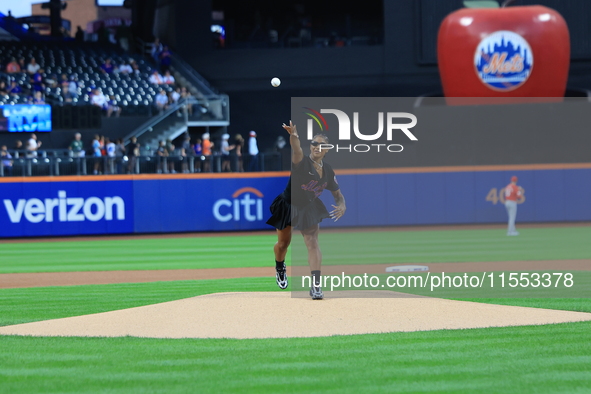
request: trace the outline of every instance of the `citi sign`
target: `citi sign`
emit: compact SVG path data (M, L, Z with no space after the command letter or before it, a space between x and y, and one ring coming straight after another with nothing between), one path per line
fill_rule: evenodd
M325 118L322 114L331 114L337 117L338 125L338 137L339 141L350 141L352 136L352 132L357 139L363 141L376 141L381 138L385 130L387 142L392 140L395 131L401 131L409 140L414 141L418 140L414 134L409 130L418 124L416 116L410 113L400 112L377 112L377 119L378 123L377 130L362 132L359 127L359 112L353 112L353 122L345 112L337 109L320 109L320 112L308 107L304 107L308 112L304 112L311 118L307 120L307 136L308 140L312 140L314 134L313 129L315 121L322 132L329 128ZM384 151L396 153L403 151L403 146L399 144L387 144L383 143L335 145L329 143L320 145L321 149L331 149L336 148L337 152L341 151L358 152L362 153L376 150L378 152ZM399 123L394 119L409 119L410 123Z
M257 189L250 187L245 187L235 191L232 195L232 200L228 199L220 199L215 202L212 209L215 219L221 222L227 222L231 220L240 221L242 218L249 222L259 221L263 219L263 194Z
M58 222L77 222L88 221L95 222L101 220L125 220L125 202L121 197L117 196L101 198L97 197L82 198L80 197L68 197L66 191L60 190L57 198L48 198L42 199L34 198L17 200L15 205L10 199L3 199L4 206L8 215L10 222L15 223L20 223L23 218L27 221L33 223L60 221Z

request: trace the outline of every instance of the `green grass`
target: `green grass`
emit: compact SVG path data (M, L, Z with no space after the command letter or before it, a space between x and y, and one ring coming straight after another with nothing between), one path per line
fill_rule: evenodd
M554 325L309 338L253 340L104 338L71 338L0 336L0 393L197 393L274 393L278 392L373 393L391 392L586 393L591 385L591 322ZM591 227L523 229L519 237L506 237L503 230L462 230L393 232L321 233L321 242L326 264L393 263L421 263L485 261L585 259L591 258ZM258 234L253 236L14 243L0 245L0 273L241 267L270 266L275 236ZM163 302L216 292L231 291L275 291L276 287L271 277L261 278L11 289L0 289L0 325L13 324L102 312ZM478 299L471 301L544 308L591 312L591 299L538 298ZM294 254L298 259L303 244L299 235L294 234Z
M282 392L376 393L381 392L481 392L516 393L585 392L591 384L591 321L556 325L345 336L262 340L97 338L22 337L14 336L0 337L0 393L75 393L98 392L120 393L235 392L269 393ZM243 278L237 279L14 289L0 289L0 325L94 313L162 302L215 292L230 291L276 291L272 278ZM591 299L475 299L474 301L591 312Z
M320 242L324 257L324 264L432 263L447 262L584 259L591 259L591 226L585 227L538 228L522 229L520 237L507 237L503 229L495 230L396 231L365 231L337 233L321 232ZM47 242L9 243L1 245L0 273L90 271L256 267L268 266L273 263L272 247L276 241L275 236L267 234L229 237L201 237ZM300 235L295 233L292 245L293 264L307 264L307 255Z
M559 325L346 336L324 338L249 340L178 340L123 338L62 338L4 337L0 343L0 391L8 393L82 393L97 392L120 393L319 393L445 392L450 393L565 393L588 392L591 385L591 322Z
M135 307L170 301L219 292L250 291L277 291L273 276L266 278L240 278L236 279L162 282L97 285L28 288L0 289L0 326L82 315Z

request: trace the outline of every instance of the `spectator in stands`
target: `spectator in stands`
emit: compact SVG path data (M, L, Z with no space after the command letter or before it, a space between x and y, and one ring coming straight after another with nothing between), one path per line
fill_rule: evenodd
M222 135L221 148L222 161L221 172L231 172L231 164L230 151L237 147L234 145L229 145L229 138L231 137L226 133Z
M117 71L122 74L127 75L133 73L133 70L130 64L126 62L122 62L119 67Z
M43 75L42 75L44 71L43 69L39 69L34 73L31 78L31 82L32 88L34 92L41 91L45 90L45 84L43 79Z
M37 91L34 93L33 104L39 104L37 105L44 104L45 104L45 100L43 94L43 92L39 91Z
M41 147L42 143L40 140L39 142L35 133L32 133L30 138L28 141L26 149L27 151L26 155L28 158L32 158L37 157L38 149Z
M168 85L172 85L175 83L175 79L174 76L172 76L169 70L166 70L163 75L162 80L163 83Z
M4 172L4 176L12 176L12 171L13 163L12 156L9 152L6 145L2 145L0 149L0 155L2 160L2 164Z
M162 52L163 48L162 44L160 42L159 38L156 37L154 43L152 44L151 55L157 65L160 61L160 53Z
M101 171L102 157L100 137L98 134L96 134L91 144L92 148L92 155L94 158L94 169L93 173L94 175L98 175Z
M141 74L141 72L139 68L139 66L136 61L132 59L130 62L130 64L134 74Z
M122 139L118 138L116 141L115 148L115 154L117 166L117 173L122 175L123 171L123 164L124 158L126 155L126 149Z
M60 77L58 82L62 89L67 89L67 86L69 82L69 78L68 78L67 74L63 73Z
M104 135L101 135L99 139L100 146L101 152L101 156L106 156L106 139Z
M96 87L92 92L90 100L91 104L101 108L102 111L106 111L108 110L108 106L107 99L100 89Z
M120 116L122 109L118 104L116 100L114 95L110 95L107 104L107 117L111 117L112 114L115 113L115 116L118 117Z
M69 79L66 74L62 74L60 78L59 84L61 87L61 93L63 97L65 102L71 103L73 98L71 94L69 92Z
M202 136L202 155L205 157L203 163L203 172L211 172L211 161L213 157L212 154L212 150L214 146L213 142L211 142L209 133L204 133Z
M279 135L273 147L274 151L279 152L281 152L286 145L287 145L287 141L285 139L282 135Z
M182 158L182 172L185 173L189 173L189 168L188 164L189 160L189 157L194 157L194 152L192 148L191 149L190 135L187 133L184 138L183 141L180 154Z
M20 57L18 61L19 66L21 71L19 72L25 72L26 68L26 62L24 57ZM31 30L30 28L29 30Z
M106 137L105 140L105 148L107 159L107 167L106 172L110 174L114 174L115 170L114 166L116 158L116 144L109 139L111 138Z
M79 43L81 43L85 41L85 34L81 27L82 26L77 26L77 29L75 35L75 41Z
M68 147L68 149L72 151L73 158L74 157L83 157L85 156L85 152L83 148L83 143L81 139L81 135L80 133L76 133L73 140Z
M111 58L107 58L103 64L101 66L102 73L109 74L113 73L115 69L115 65L112 63L112 59Z
M175 153L176 148L171 139L167 139L166 142L166 147L168 154L170 158L168 161L168 165L169 173L176 173L175 166L175 160L177 156Z
M159 93L156 97L155 104L159 112L161 112L169 108L169 100L168 96L164 90L165 89L161 89Z
M13 150L15 154L15 158L19 158L19 157L23 150L23 144L21 140L16 140L15 143Z
M8 88L6 82L7 81L1 80L0 83L0 95L7 95L8 93Z
M11 85L9 89L8 88L8 93L13 96L16 96L22 93L22 89L14 79L12 82L11 80Z
M202 140L198 138L197 138L195 143L193 146L193 151L196 157L195 166L195 172L201 172L202 170L202 163L204 158L202 150Z
M32 75L38 72L41 68L41 66L37 63L35 58L33 56L27 66L27 70L26 68L28 74Z
M180 90L179 86L176 89L168 94L169 96L169 103L173 105L177 105L178 104L181 97ZM177 111L177 116L181 117L182 116L181 109L180 107Z
M149 78L149 82L156 85L160 85L163 84L163 80L162 77L157 70L154 70L150 76Z
M162 52L160 54L160 69L161 73L165 73L166 71L170 69L171 62L172 58L171 57L171 53L168 46L164 44Z
M79 85L78 80L76 76L72 76L69 82L68 87L68 93L71 97L72 99L76 99L78 96L78 91Z
M57 75L53 74L46 78L45 80L45 84L52 89L56 89L59 85L59 81Z
M20 73L22 69L21 68L21 67L14 57L13 57L6 67L6 73L10 73L8 74L15 73Z
M139 155L140 144L137 142L137 138L134 136L132 136L130 142L127 147L126 152L128 159L128 173L136 173L136 162Z
M164 140L161 140L155 152L155 154L157 157L157 173L162 173L166 171L166 167L164 165L166 159L169 155L167 150L166 148L166 144Z
M193 112L193 104L190 99L193 97L186 87L183 86L181 89L181 98L185 99L186 103L186 106L189 116L192 116Z
M245 141L241 134L236 134L235 139L234 145L236 146L236 152L235 150L237 160L236 171L239 172L244 172L243 161L243 153L244 149Z
M177 86L174 91L170 92L170 96L171 100L172 103L177 104L179 101L181 97L181 88Z
M259 171L259 151L256 137L257 135L255 131L250 131L249 136L249 155L250 159L249 164L249 171Z

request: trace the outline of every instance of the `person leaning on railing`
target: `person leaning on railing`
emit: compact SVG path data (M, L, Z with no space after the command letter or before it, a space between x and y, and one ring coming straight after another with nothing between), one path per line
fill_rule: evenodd
M157 158L157 173L162 173L166 171L166 168L164 164L166 159L168 156L168 152L166 148L166 144L164 140L161 140L156 150L155 149L155 154Z
M210 139L210 134L205 132L202 136L203 141L202 144L202 153L205 158L203 162L203 172L212 172L211 161L213 157L212 155L212 151L214 144Z
M166 142L166 148L167 154L169 158L168 161L168 172L171 173L176 173L175 166L175 160L178 156L175 153L176 148L174 144L172 143L171 139L167 139Z
M134 136L132 136L130 142L128 145L126 150L126 154L128 158L128 173L132 174L136 173L135 168L136 162L139 155L140 144L137 142L137 138Z
M37 152L40 147L41 147L42 143L40 140L39 142L35 133L32 133L30 138L28 141L26 151L27 149L27 157L29 158L33 158L37 157Z
M125 159L126 161L126 149L122 139L118 138L116 141L115 152L117 171L118 175L123 173L123 163Z
M83 143L81 139L81 135L80 133L76 133L73 140L68 147L68 149L72 151L72 156L75 157L83 157L85 156L85 152L83 148Z
M8 150L6 145L2 145L0 149L0 156L2 160L3 174L3 176L12 176L12 171L13 163L12 156Z
M182 162L181 169L183 173L190 173L189 166L189 160L194 160L195 153L191 146L191 136L187 133L184 138L181 148L181 156Z
M193 151L195 155L196 159L195 163L195 167L194 171L197 172L201 172L202 170L202 165L204 158L202 150L202 140L198 138L197 138L194 145L193 146Z
M24 148L23 149L23 144L21 140L16 140L15 143L13 150L15 158L19 158L20 156L23 152Z
M110 174L114 174L115 172L116 149L116 144L109 139L111 138L106 137L105 140L105 148L107 159L107 167L106 172Z

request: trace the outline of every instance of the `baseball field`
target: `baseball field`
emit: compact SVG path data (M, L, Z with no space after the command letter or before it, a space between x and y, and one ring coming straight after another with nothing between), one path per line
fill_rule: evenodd
M461 293L443 293L407 288L381 291L398 296L339 297L326 290L326 300L316 301L277 289L274 278L272 247L277 238L270 232L237 233L220 235L186 234L181 235L22 240L0 243L0 333L17 332L21 335L0 335L0 392L62 393L269 392L588 392L591 382L591 275L591 223L519 226L520 237L507 237L502 225L392 228L321 231L320 239L327 273L349 267L360 274L365 269L385 275L385 267L410 264L430 267L420 276L485 271L497 279L503 272L559 272L572 274L573 282L549 282L547 290L519 284L513 293L502 292L498 283L478 292L467 286ZM488 323L465 328L461 323L488 318ZM302 238L294 233L294 254ZM435 320L441 326L422 325ZM565 292L551 292L560 286Z

